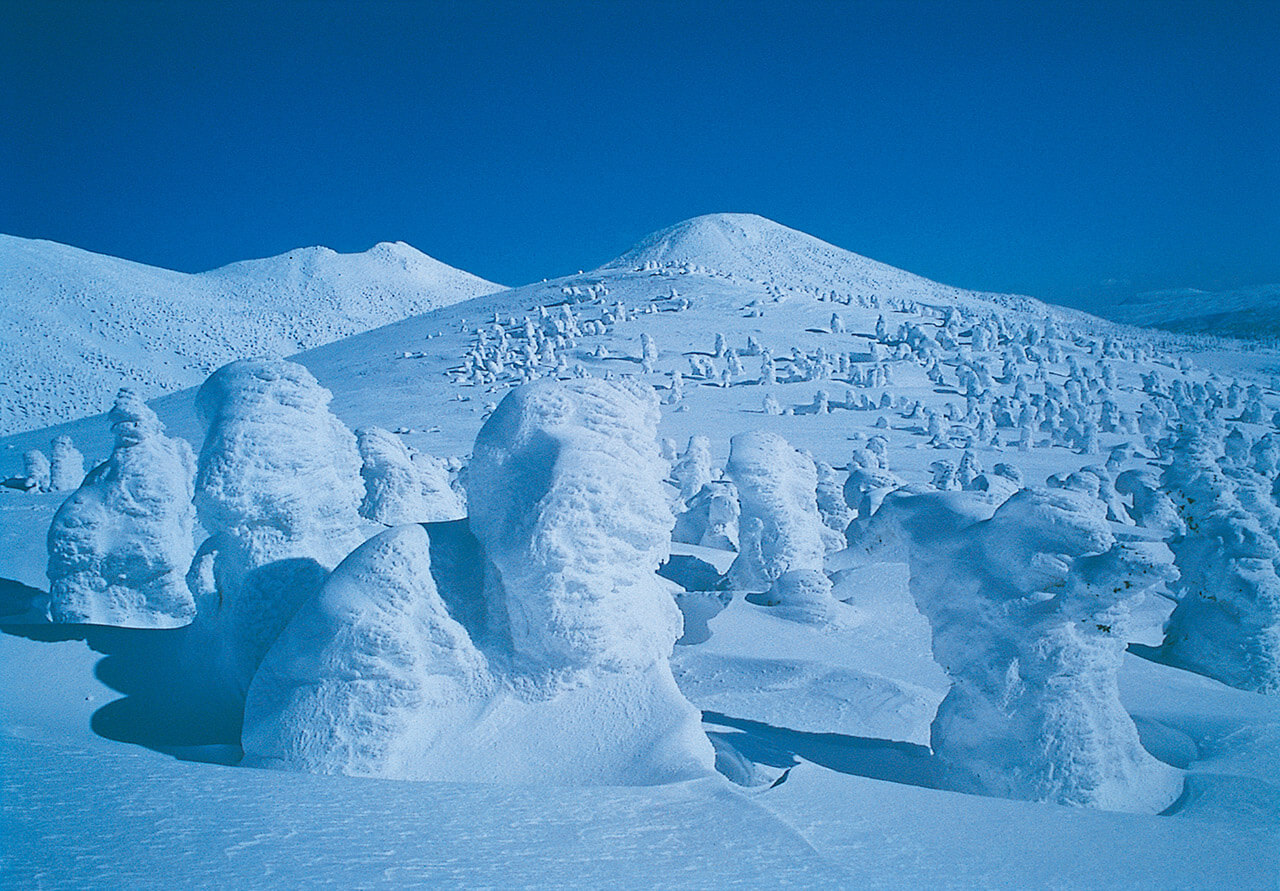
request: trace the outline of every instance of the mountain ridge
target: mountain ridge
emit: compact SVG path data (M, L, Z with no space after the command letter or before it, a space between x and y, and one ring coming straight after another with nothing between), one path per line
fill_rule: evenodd
M0 335L0 433L33 429L105 409L119 386L131 386L148 398L192 385L224 362L250 355L288 355L474 296L499 291L505 287L446 265L402 242L377 244L365 252L343 254L323 247L301 248L271 257L240 261L199 273L178 272L45 240L0 234L0 313L9 323Z

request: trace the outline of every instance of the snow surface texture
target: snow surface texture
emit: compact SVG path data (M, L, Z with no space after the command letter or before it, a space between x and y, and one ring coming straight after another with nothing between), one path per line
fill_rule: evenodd
M388 526L459 519L465 516L466 510L460 497L451 487L447 472L441 463L431 456L411 452L397 435L376 427L356 431L359 450L363 463L361 474L364 479L366 494L360 509L361 516Z
M726 474L737 486L741 501L741 547L728 576L737 590L765 593L765 601L778 606L780 612L797 619L818 621L829 618L832 608L831 583L823 571L825 528L817 507L817 473L813 460L790 446L783 438L771 433L743 433L732 438Z
M1167 547L1151 542L1115 543L1101 502L1067 490L1023 489L997 508L987 498L965 493L895 494L888 497L865 531L861 547L873 554L907 554L911 593L933 627L933 654L954 682L933 722L930 739L947 789L1116 810L1156 813L1170 806L1183 788L1178 771L1148 755L1119 697L1116 676L1125 648L1124 628L1129 602L1147 589L1175 577Z
M110 625L141 628L169 628L187 625L195 615L195 603L184 579L194 553L193 527L196 514L192 504L195 457L187 442L166 438L156 413L130 390L120 390L110 414L117 443L109 459L91 472L77 491L66 500L55 517L48 536L51 612L54 622ZM64 482L73 477L74 459L62 452L60 474Z
M197 403L209 427L200 456L194 499L200 523L210 535L201 547L189 575L203 629L217 638L223 670L242 694L264 654L301 603L317 590L329 571L361 541L362 521L357 512L364 494L355 437L328 409L331 396L303 366L282 360L241 360L220 368L200 389Z
M299 249L277 257L239 262L200 274L185 274L97 254L52 242L0 235L0 314L7 322L0 330L0 434L36 428L106 409L116 388L126 384L147 398L195 384L216 368L234 359L260 355L284 356L439 307L496 291L501 287L441 263L403 243L381 243L363 253L343 255L322 247Z
M629 784L671 782L711 772L712 752L696 711L677 690L668 660L681 628L680 612L654 572L665 555L672 519L661 486L663 466L656 449L657 402L650 389L592 380L520 387L507 396L479 435L467 482L475 539L463 523L399 527L368 541L335 570L317 597L304 604L264 661L247 700L243 744L251 764L408 779Z

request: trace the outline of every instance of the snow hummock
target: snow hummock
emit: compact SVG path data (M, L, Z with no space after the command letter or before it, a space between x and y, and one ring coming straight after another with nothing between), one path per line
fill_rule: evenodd
M500 290L500 286L445 265L401 242L379 244L362 253L340 254L323 247L301 248L276 257L244 261L198 274L181 273L90 252L53 242L0 235L0 371L0 434L37 428L106 409L116 389L127 385L145 398L198 384L210 371L234 359L263 355L285 356L442 306Z
M463 523L400 527L381 534L351 554L299 611L265 659L248 694L243 742L251 763L320 772L364 774L412 779L607 784L669 783L710 773L714 756L695 709L676 688L668 660L681 630L680 612L654 571L665 557L673 521L662 486L664 466L656 450L657 400L649 388L592 379L563 383L541 382L514 389L481 430L467 477L470 531Z
M192 503L195 457L186 441L167 438L156 414L134 392L121 389L110 414L117 443L109 459L93 470L59 510L48 533L51 610L53 621L144 628L169 628L187 625L195 615L195 603L184 579L194 553L193 527L196 515Z

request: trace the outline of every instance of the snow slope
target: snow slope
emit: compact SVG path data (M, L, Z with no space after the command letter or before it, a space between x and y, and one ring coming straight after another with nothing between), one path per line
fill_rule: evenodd
M340 254L323 247L302 248L276 257L240 262L199 274L186 274L93 253L53 242L0 235L0 370L0 434L35 428L106 409L117 388L127 384L146 398L196 384L213 369L235 358L287 355L434 308L501 289L496 285L443 264L401 242L379 244L360 254Z
M15 886L294 886L325 881L345 887L422 883L495 886L662 887L1276 887L1280 865L1280 699L1238 689L1128 652L1119 675L1120 698L1151 754L1185 773L1185 795L1163 815L1122 814L939 790L927 741L948 677L931 657L929 624L916 610L900 563L855 568L828 554L837 613L827 625L798 624L738 595L725 607L720 590L681 593L686 632L671 661L681 692L700 709L725 777L646 788L417 783L259 771L240 767L239 729L190 721L199 704L166 686L175 632L31 628L18 614L45 597L43 534L63 496L0 490L0 606L10 617L0 637L1 876ZM351 428L382 427L428 456L466 460L481 426L523 373L525 332L573 312L581 334L539 370L541 377L631 376L652 386L662 401L659 435L682 445L696 434L709 437L713 469L723 468L734 433L769 431L838 469L882 435L888 470L912 485L928 485L939 461L960 462L963 419L950 423L954 441L939 442L919 412L967 408L958 357L977 351L969 319L992 319L1019 333L1050 318L1062 329L1033 389L1065 385L1070 362L1094 368L1092 349L1109 337L1136 351L1114 359L1113 399L1124 413L1141 411L1144 374L1191 384L1256 384L1268 413L1237 425L1254 441L1273 430L1270 414L1280 403L1270 379L1280 354L1121 326L1025 298L966 292L893 270L757 217L728 215L695 219L656 236L599 270L458 302L296 356L333 395L332 411ZM1122 467L1159 471L1160 457L1141 434L1100 432L1097 452L1083 455L1043 432L1029 451L1018 450L1015 430L1001 428L1002 447L978 442L972 454L988 472L999 462L1014 463L1029 486L1106 460L1113 445L1131 445ZM67 434L92 462L109 455L112 439L103 415L0 439L0 477L20 471L23 451ZM892 359L874 332L882 316L890 333L907 324L942 340L950 307L962 308L967 322L952 329L961 349L941 348L934 381L916 361ZM168 433L198 445L205 434L189 390L152 402ZM1153 595L1137 609L1126 642L1156 645L1173 603ZM500 329L510 348L501 371L466 371L482 328L491 351ZM710 580L730 566L734 553L684 545L675 550L715 565L686 578ZM811 378L798 373L819 354L845 356L845 370ZM746 351L751 338L775 356L779 383L760 384L761 358ZM715 348L717 333L739 354L744 370L721 377L729 363ZM1016 386L998 374L1007 344L987 350L1000 396ZM642 360L642 334L657 346L650 371ZM891 366L891 381L867 382L879 363ZM1116 532L1141 538L1145 530L1116 524ZM672 399L676 371L682 374L683 397ZM763 411L767 392L784 413ZM711 360L715 374L693 371Z

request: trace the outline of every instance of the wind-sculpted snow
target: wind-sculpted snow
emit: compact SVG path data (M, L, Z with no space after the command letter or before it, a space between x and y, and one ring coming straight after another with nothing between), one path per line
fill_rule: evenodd
M145 628L168 628L187 625L195 615L195 603L184 579L194 553L192 496L196 462L190 446L183 440L168 439L155 413L132 391L122 389L110 414L116 443L109 460L94 469L57 512L48 534L51 610L53 621ZM72 472L63 469L64 480Z
M741 501L741 547L728 576L737 589L762 593L783 612L800 619L822 619L828 616L832 604L830 580L822 573L828 529L823 523L817 504L817 472L813 461L775 434L755 432L733 436L726 474L738 488Z
M303 248L278 257L246 261L198 274L186 274L96 254L56 243L0 235L0 314L7 322L0 330L0 434L36 428L107 409L115 389L126 384L147 398L199 383L210 371L231 360L258 355L284 356L442 306L496 291L501 287L441 263L402 243L384 243L358 254L339 254L326 248Z
M470 522L399 527L370 540L336 569L318 595L304 605L266 657L247 698L243 743L252 763L323 772L366 774L414 779L597 784L643 784L675 781L711 772L714 756L697 711L677 690L668 660L681 629L681 614L654 572L666 554L672 519L661 485L664 468L656 448L657 403L648 388L586 380L528 385L510 393L481 430L467 475Z
M412 453L396 435L376 426L356 431L359 449L363 463L361 474L365 482L365 497L360 509L361 516L389 526L420 522L435 522L462 518L466 513L462 500L450 486L448 476L442 465L431 456Z
M1177 771L1151 757L1141 746L1135 725L1120 702L1116 677L1125 648L1124 626L1132 598L1176 576L1167 547L1155 542L1115 542L1100 501L1067 490L1023 489L993 511L990 499L966 492L890 496L868 526L859 546L869 553L902 558L910 564L910 591L932 626L934 655L953 681L932 725L931 742L945 786L959 791L1128 811L1159 812L1176 800L1182 785Z
M330 395L303 366L281 360L242 360L220 368L199 391L197 406L209 426L199 460L194 499L199 520L208 534L190 574L201 618L214 628L231 678L243 693L263 655L300 604L317 589L327 573L360 542L361 464L353 434L329 410Z

